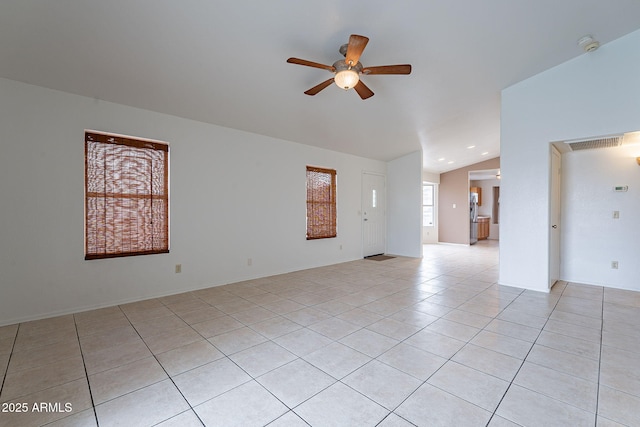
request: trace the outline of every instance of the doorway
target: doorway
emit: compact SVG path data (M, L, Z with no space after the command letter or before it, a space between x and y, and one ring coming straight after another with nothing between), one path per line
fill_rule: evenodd
M548 285L550 290L560 276L561 255L560 230L561 186L561 152L553 145L551 145L550 175L550 215L549 219L550 223L549 236L549 281Z
M474 235L479 242L491 240L494 241L499 241L499 214L500 192L500 169L488 169L486 170L479 170L469 171L469 195L473 197L476 202L475 210L477 213L475 221L470 217L470 245Z
M384 253L386 249L386 203L385 176L373 173L363 172L362 177L362 220L363 242L363 256L365 257Z

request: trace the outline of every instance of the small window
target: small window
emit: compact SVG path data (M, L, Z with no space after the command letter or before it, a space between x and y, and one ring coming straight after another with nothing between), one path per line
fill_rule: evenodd
M423 185L423 226L425 227L434 225L434 185L425 182Z
M337 215L336 206L336 171L332 169L327 169L315 167L307 166L306 171L307 197L307 231L306 236L307 240L329 238L337 237L336 228L336 219Z
M127 137L91 132L85 132L85 259L95 259L161 253L169 253L168 222L168 147L166 143L154 142Z

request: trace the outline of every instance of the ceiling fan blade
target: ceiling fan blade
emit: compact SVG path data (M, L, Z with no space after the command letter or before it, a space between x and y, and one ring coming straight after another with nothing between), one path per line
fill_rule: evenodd
M374 95L374 93L360 80L356 85L354 88L355 90L358 94L363 100L367 99Z
M406 75L411 73L412 68L410 64L402 64L400 65L393 65L379 66L369 67L363 68L362 73L371 75L378 74L397 74Z
M369 40L367 37L353 34L350 37L345 58L345 62L349 65L355 66L358 63L359 59Z
M330 85L334 82L334 78L331 78L319 84L304 92L306 94L311 96L315 95Z
M333 66L327 65L322 64L306 60L292 57L292 58L287 59L287 63L289 63L301 65L318 68L327 70L333 72L335 72L335 68Z

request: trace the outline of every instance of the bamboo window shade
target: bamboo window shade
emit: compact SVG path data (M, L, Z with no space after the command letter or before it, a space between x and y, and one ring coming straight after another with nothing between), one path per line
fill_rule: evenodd
M93 132L85 132L85 259L94 259L162 253L169 252L168 219L168 144Z
M315 167L307 166L306 172L307 194L307 231L306 236L307 240L327 238L332 238L337 236L336 229L336 219L337 215L336 204L336 171L332 169L327 169Z

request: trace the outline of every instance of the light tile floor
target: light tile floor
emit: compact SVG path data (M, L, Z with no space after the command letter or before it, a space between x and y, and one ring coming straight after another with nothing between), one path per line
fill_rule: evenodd
M201 290L172 296L0 328L0 376L2 380L0 426L235 426L376 426L640 426L640 293L568 283L557 283L549 295L497 285L497 244L483 241L474 247L426 245L424 259L397 258L383 261L362 260Z

